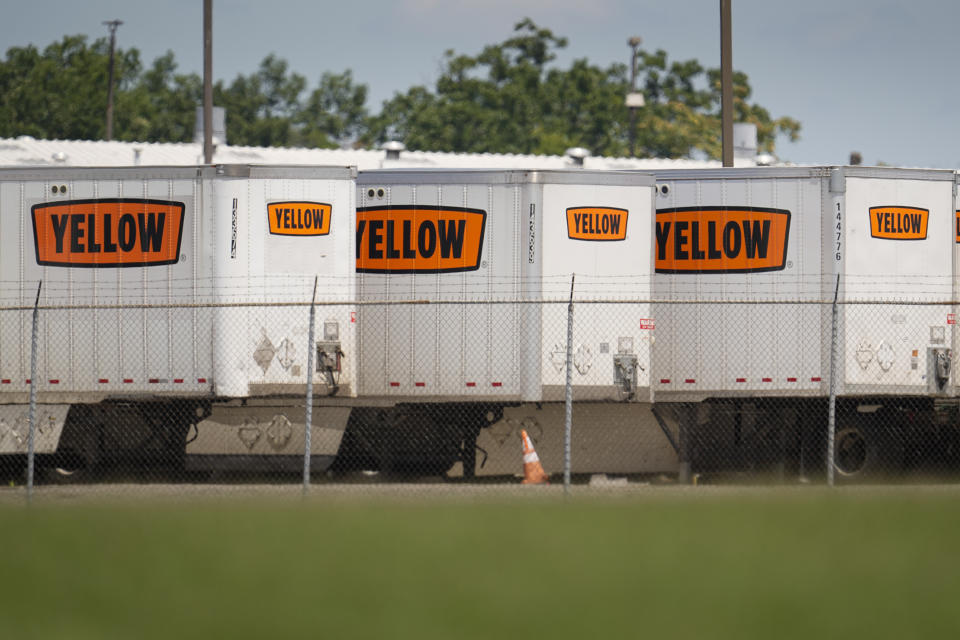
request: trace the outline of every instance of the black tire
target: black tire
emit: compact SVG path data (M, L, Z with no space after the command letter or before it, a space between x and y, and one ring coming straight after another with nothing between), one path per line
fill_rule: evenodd
M876 479L901 474L904 468L905 450L899 417L894 411L878 411L873 413L850 416L839 421L834 443L834 468L841 479L850 480Z
M877 465L878 451L876 439L870 436L861 424L857 423L838 430L835 436L834 447L834 468L841 477L854 478L865 475Z
M94 465L84 453L69 449L63 449L38 461L38 476L44 484L81 484L89 481L93 477Z

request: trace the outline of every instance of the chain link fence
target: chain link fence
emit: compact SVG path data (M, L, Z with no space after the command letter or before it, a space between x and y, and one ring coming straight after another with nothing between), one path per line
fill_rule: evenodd
M954 478L960 462L953 306L947 303L797 301L583 300L575 295L533 300L492 296L469 301L324 299L322 284L313 296L242 304L210 301L173 304L43 304L12 304L0 308L0 465L5 483L27 489L68 483L86 487L157 484L173 487L271 484L321 491L332 485L400 484L415 491L434 484L509 486L533 478L538 464L552 484L725 483L808 483L946 481ZM534 451L524 450L524 432Z

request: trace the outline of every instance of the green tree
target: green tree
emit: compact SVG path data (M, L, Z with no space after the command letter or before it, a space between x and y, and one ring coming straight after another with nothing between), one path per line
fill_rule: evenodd
M384 103L381 116L373 122L373 137L381 142L392 137L402 139L409 148L446 151L483 152L536 153L544 146L557 147L556 132L548 131L544 116L551 106L547 104L547 66L555 57L555 49L566 46L566 40L526 19L517 25L515 35L502 44L487 46L476 56L458 55L449 50L445 53L442 71L434 93L422 86L416 86Z
M518 23L511 37L472 56L447 51L434 89L416 85L385 102L378 114L371 116L366 109L367 85L355 82L351 71L322 73L317 87L303 99L308 86L304 77L290 70L286 61L271 54L262 61L257 71L214 86L214 103L227 109L228 140L233 145L332 147L342 144L368 145L400 138L408 148L459 152L560 153L573 146L586 147L597 155L620 156L628 154L632 132L640 156L679 157L693 155L720 156L720 70L706 69L695 60L669 62L665 51L638 51L637 74L647 105L638 110L634 131L623 99L628 90L628 66L617 63L603 69L580 58L564 69L555 66L556 54L568 41L526 19ZM99 139L104 136L109 51L106 37L88 45L85 36L68 36L40 51L32 46L10 48L0 64L0 137L30 135L39 138ZM201 104L202 84L198 74L178 74L173 52L168 52L143 71L138 49L116 50L114 136L120 140L184 142L193 139L196 108ZM735 121L756 123L760 150L773 152L779 135L797 139L801 125L789 116L773 119L764 107L750 102L751 90L746 74L734 73Z
M486 46L479 55L469 56L447 51L434 91L419 85L386 101L380 115L371 119L367 140L382 142L392 138L402 140L409 148L465 152L558 153L572 146L586 147L597 155L620 156L629 152L630 114L623 101L629 87L627 66L616 64L601 69L584 59L575 60L567 70L549 66L568 41L526 19L516 25L514 35L500 44ZM638 111L635 131L637 156L680 157L701 154L716 158L720 157L720 97L717 70L707 70L695 60L669 63L665 51L638 51L637 74L647 105ZM754 122L758 127L758 142L762 150L773 151L778 134L797 139L800 124L787 116L773 121L765 108L748 102L751 94L747 76L740 71L734 76L737 121Z
M38 138L80 139L99 139L105 134L109 45L105 37L88 47L85 36L65 36L61 41L49 45L42 53L32 46L10 48L0 66L0 136L10 137L28 135ZM115 78L119 95L134 82L140 70L139 51L118 49L115 56Z
M117 100L115 129L119 132L117 138L129 141L165 142L189 142L193 140L196 107L202 103L202 81L198 74L177 74L173 51L169 51L155 60L150 68L142 73L135 85L128 90L119 93Z
M248 76L238 75L227 88L221 81L214 86L214 103L226 109L227 140L231 145L254 146L290 146L294 138L295 121L300 110L299 99L306 86L306 79L299 74L288 72L288 62L270 53L262 62L257 72Z
M349 143L356 140L364 134L369 115L365 105L368 91L367 85L355 84L350 69L340 74L325 72L320 79L319 86L312 92L296 118L298 126L294 141L298 146L335 148L340 143Z
M638 53L637 68L638 82L644 94L646 104L640 111L636 132L638 155L657 157L681 157L698 152L715 159L721 158L721 93L720 68L706 69L695 60L668 63L667 53L662 49L652 53L640 49ZM800 123L788 116L773 120L765 108L748 102L752 92L747 75L740 71L733 73L734 122L750 122L757 126L759 150L774 153L778 135L786 135L791 141L799 138Z
M800 122L788 116L772 119L768 110L759 105L749 103L752 92L746 73L734 72L733 77L734 117L735 122L749 122L757 125L759 150L774 153L777 136L786 135L790 141L798 141L801 128ZM712 88L715 102L719 105L721 89L720 69L711 69L709 72L710 84ZM716 113L719 118L719 106Z
M595 153L610 156L627 155L627 112L624 106L626 66L615 64L604 70L592 65L585 59L573 60L569 70L550 69L545 84L543 132L540 132L536 153L560 154L572 147L584 147Z

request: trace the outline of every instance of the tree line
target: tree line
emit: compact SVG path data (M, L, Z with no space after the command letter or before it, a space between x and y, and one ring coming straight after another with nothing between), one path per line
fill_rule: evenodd
M397 139L413 150L539 154L560 154L570 147L585 147L598 156L625 156L630 152L631 118L623 100L630 89L630 66L618 63L602 68L580 58L564 69L552 63L568 40L524 18L505 41L487 46L475 55L446 51L434 87L415 85L385 101L377 113L367 107L368 86L355 80L351 71L322 73L311 90L305 77L289 68L288 62L270 53L253 73L213 84L214 104L227 109L227 139L231 145L304 147L371 146ZM9 48L0 64L0 137L31 136L42 139L101 139L105 136L109 42L103 37L90 44L85 36L73 34L40 50L33 45ZM645 106L636 110L633 134L638 157L720 157L720 70L704 68L697 60L670 61L666 52L639 49L636 61L637 90L644 94ZM202 79L197 73L179 73L174 54L169 51L145 66L136 47L115 51L114 140L162 142L192 142L197 107L202 104ZM759 150L774 153L778 135L797 140L801 124L788 116L773 119L766 108L752 102L747 74L734 72L734 121L757 124Z

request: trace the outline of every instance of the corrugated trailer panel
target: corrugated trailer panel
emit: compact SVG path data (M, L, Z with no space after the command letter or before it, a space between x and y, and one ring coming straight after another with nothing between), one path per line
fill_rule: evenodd
M203 393L207 388L197 380L210 377L210 316L191 309L150 309L145 306L196 302L198 273L206 254L200 238L194 232L200 200L200 181L195 169L40 169L3 172L0 188L0 215L3 219L0 259L0 278L3 282L2 304L32 305L39 281L43 281L40 304L82 308L46 309L41 316L38 374L40 392L100 394L141 393L174 389L183 393ZM0 380L7 381L0 391L28 391L30 330L29 311L12 321L13 312L4 312L0 334ZM88 309L84 305L141 305L140 309ZM117 266L135 260L152 263L148 266Z
M323 342L326 333L347 352L354 352L350 302L354 300L353 254L354 170L344 168L251 167L186 168L42 169L5 171L0 174L0 281L4 282L0 296L2 305L32 306L38 282L43 281L40 304L47 307L40 316L39 391L82 394L76 401L97 402L98 398L150 394L244 396L301 390L306 381L308 319L314 279L318 277L316 335ZM0 392L24 393L29 390L30 311L3 311L0 324ZM305 233L296 217L309 209L330 217L322 234ZM354 393L355 362L343 359L340 395ZM287 218L271 230L269 209L272 205L287 209ZM270 306L278 301L304 306Z
M658 306L655 357L659 381L656 390L689 395L828 393L832 299L836 293L840 304L838 335L841 356L836 369L841 395L945 393L932 387L933 362L953 341L949 302L953 296L954 178L951 172L884 168L781 168L656 173L662 188L657 199L657 298L677 303ZM783 221L784 254L776 256L778 219ZM764 220L770 220L769 237L764 237Z
M561 300L569 298L571 277L575 275L574 298L591 302L576 304L574 314L574 365L572 378L580 399L627 399L628 395L640 400L650 400L650 351L654 327L652 305L652 184L627 185L615 180L605 182L596 178L577 184L543 183L542 211L543 297ZM567 304L544 305L542 317L541 377L545 392L552 387L554 399L561 399L566 378L565 353L567 330ZM618 362L621 367L629 363L633 379L629 393L617 388L617 379L624 374L616 369Z
M354 191L352 168L254 167L237 175L221 175L210 183L214 248L212 260L218 306L214 314L214 342L216 351L215 392L219 396L238 397L300 392L306 383L310 300L316 301L315 341L339 344L346 357L340 359L337 395L347 396L355 394L354 325L350 303L355 299L355 285L352 271ZM314 372L314 385L326 385L326 379ZM232 308L232 303L264 303ZM273 305L269 303L300 303L304 306Z
M586 299L610 293L612 274L642 272L641 297L650 300L649 260L651 179L647 177L580 172L464 171L382 171L361 173L358 180L358 282L364 304L360 313L361 393L399 397L512 398L538 402L561 386L565 357L558 363L554 342L566 343L566 300L569 296L570 273L582 271L578 295ZM596 318L581 317L579 387L603 387L605 396L615 397L613 355L617 334L612 327L626 324L639 352L644 334L639 318L650 316L649 309L636 304ZM580 207L606 207L632 211L630 242L596 243L568 238L567 211ZM457 262L435 257L432 237L437 234L436 253L442 253L442 226L464 219L465 249ZM604 340L607 344L602 365L593 366ZM643 371L650 372L648 355L641 352ZM540 305L543 297L555 299L558 304ZM441 304L412 304L420 299ZM483 238L475 247L471 238Z
M655 391L698 395L709 394L770 393L781 395L819 390L826 377L820 351L823 309L818 304L801 304L821 300L821 260L823 193L822 169L765 169L714 171L658 171L655 296L666 303L656 305Z
M845 168L843 268L841 284L843 327L843 349L844 393L886 393L919 394L943 392L934 385L932 366L938 350L952 347L954 326L948 323L954 289L953 258L955 239L954 174L944 171ZM855 304L859 301L885 301L881 304Z
M196 425L196 436L186 444L186 465L196 469L302 469L305 435L304 395L309 372L308 361L313 354L313 394L350 398L356 394L355 293L353 258L355 199L355 170L345 167L219 166L207 185L208 222L214 290L213 328L214 362L213 389L220 402L213 404L210 415ZM314 403L311 433L311 468L321 471L331 464L340 444L351 409ZM309 344L311 299L315 301L314 342Z
M516 352L519 338L515 330L519 311L514 302L521 294L517 273L521 250L515 238L519 228L520 184L492 184L475 176L466 178L444 173L412 175L375 172L361 174L358 180L358 280L361 299L367 302L387 302L391 304L360 307L361 362L360 390L362 394L396 396L503 396L519 394ZM464 220L464 231L471 236L458 262L442 245L441 226L458 216ZM441 305L394 304L418 300L441 301ZM443 261L423 266L424 252ZM417 260L405 258L407 252L417 252ZM395 210L399 212L392 220L386 212ZM389 253L399 246L395 258ZM397 266L397 259L410 262ZM490 305L489 300L504 300Z

